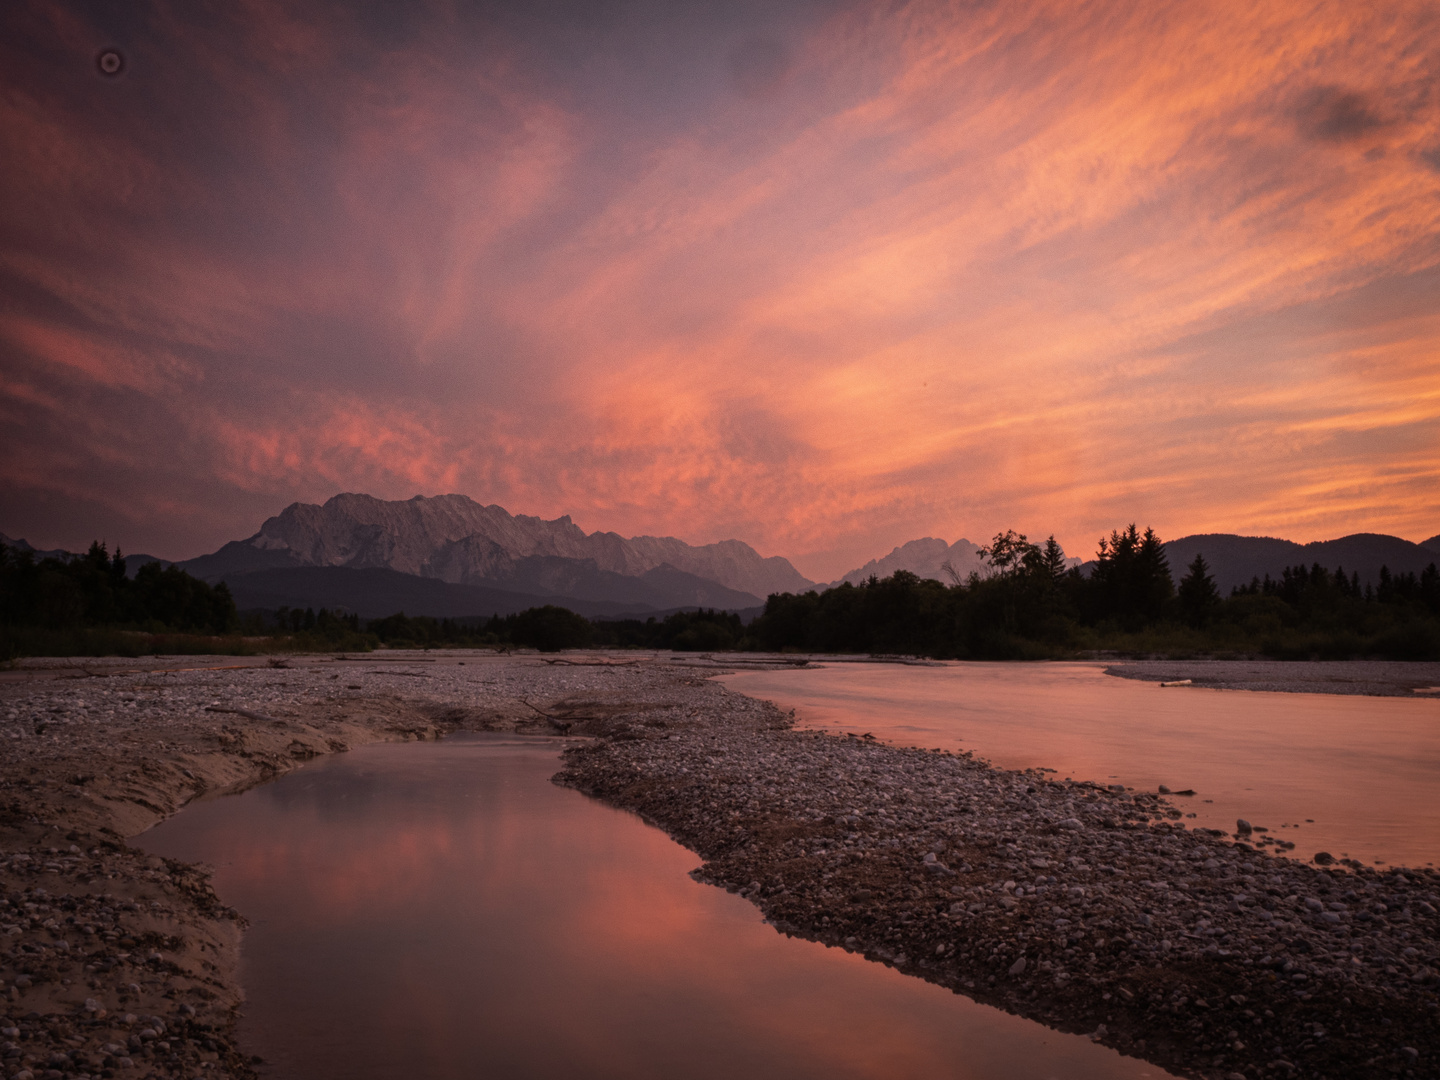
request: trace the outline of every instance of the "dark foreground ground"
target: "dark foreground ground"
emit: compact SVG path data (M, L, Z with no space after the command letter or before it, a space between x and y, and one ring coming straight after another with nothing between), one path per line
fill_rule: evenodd
M704 669L663 659L618 663L579 654L561 662L473 655L381 656L195 669L195 660L6 673L0 700L0 1076L246 1077L254 1065L232 1041L242 994L235 973L243 916L225 908L196 868L143 856L124 841L198 796L255 784L319 755L377 739L436 738L453 729L563 731L579 737L556 780L641 815L705 858L697 877L748 896L781 931L835 944L1068 1032L1081 1032L1182 1075L1216 1078L1440 1076L1440 879L1433 872L1324 868L1261 854L1224 836L1186 830L1162 797L995 769L973 758L791 730L791 717L711 683Z

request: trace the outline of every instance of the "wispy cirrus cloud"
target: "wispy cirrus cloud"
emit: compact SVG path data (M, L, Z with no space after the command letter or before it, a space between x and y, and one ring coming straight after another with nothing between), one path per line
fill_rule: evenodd
M27 463L4 479L19 531L74 544L59 498L150 543L212 547L288 501L358 488L391 498L453 489L527 513L572 513L584 526L711 540L735 534L824 578L912 536L1053 531L1078 552L1119 521L1152 521L1165 535L1235 528L1310 539L1365 529L1430 536L1440 467L1440 327L1432 313L1440 254L1440 18L1429 4L1087 4L952 4L737 6L724 23L703 7L420 8L391 25L348 10L269 4L216 14L156 3L117 28L80 9L32 5L11 12L0 171L0 271L14 300L0 316L0 414ZM124 78L105 81L88 63L112 38L129 51Z

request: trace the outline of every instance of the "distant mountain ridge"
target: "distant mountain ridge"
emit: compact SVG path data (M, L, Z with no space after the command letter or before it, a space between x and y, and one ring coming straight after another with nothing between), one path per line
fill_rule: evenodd
M952 578L946 567L946 563L962 582L972 573L984 575L988 568L978 555L981 546L962 537L950 546L942 539L926 537L896 547L884 558L872 560L861 567L847 573L827 587L835 587L846 582L857 586L873 576L883 580L901 569L923 578L950 583ZM1067 557L1067 564L1078 567L1082 563L1079 558Z
M552 602L591 616L641 615L694 606L738 610L757 608L773 592L801 592L817 587L782 557L763 557L739 540L694 547L677 539L583 532L567 516L547 521L453 495L388 502L365 495L342 494L321 505L297 503L266 521L253 537L225 544L216 552L177 564L207 582L227 581L241 609L335 605L369 617L403 610L412 615L485 616ZM1297 565L1339 567L1373 585L1383 565L1393 573L1419 572L1440 559L1440 534L1418 543L1383 534L1363 533L1306 544L1276 538L1200 533L1164 543L1173 577L1178 581L1197 554L1203 554L1221 592ZM948 561L961 578L983 569L974 543L925 537L903 544L823 587L859 582L905 570L926 578L949 580L942 566ZM0 542L42 557L74 558L74 552L37 550L29 543L0 534ZM125 560L130 574L151 557L131 554Z
M901 570L916 574L923 579L950 580L943 567L947 560L962 580L972 572L981 572L984 567L977 554L979 546L963 538L950 545L942 539L927 537L910 541L893 549L889 554L879 559L874 559L842 576L828 587L835 587L847 582L858 586L873 576L883 580Z
M79 553L71 552L61 549L42 550L34 547L24 539L13 539L0 532L0 544L30 552L36 559L55 558L65 561L79 557ZM139 567L150 562L158 562L165 566L173 565L170 561L146 554L123 555L127 574L132 578Z
M13 539L0 532L0 543L19 550L30 552L37 560L51 557L66 560L74 557L74 553L59 549L47 550L38 549L23 539Z
M1392 573L1421 572L1432 563L1440 562L1440 536L1418 544L1385 534L1359 533L1332 540L1303 544L1270 537L1248 537L1231 534L1197 534L1164 543L1173 579L1178 581L1197 554L1203 555L1218 588L1226 594L1235 586L1248 585L1254 578L1279 578L1286 567L1319 565L1332 571L1342 567L1347 574L1358 573L1361 585L1376 583L1382 565Z
M210 582L225 580L242 600L262 578L274 584L280 572L311 568L383 570L446 584L538 597L569 606L618 605L639 612L689 606L741 609L760 605L770 592L799 591L812 586L784 557L763 557L747 544L733 539L696 547L672 537L622 537L612 532L585 533L567 516L550 521L480 504L462 495L418 496L406 501L384 501L366 494L338 494L322 505L295 503L265 522L253 537L228 543L214 553L179 564L187 571ZM290 579L289 592L302 581L320 580L313 576ZM432 590L418 588L417 596L431 597Z
M1429 564L1440 562L1440 534L1419 544L1385 534L1359 533L1332 540L1303 544L1277 538L1240 536L1236 534L1195 534L1164 543L1173 579L1178 582L1197 554L1202 554L1219 589L1227 595L1233 587L1247 585L1255 578L1279 578L1286 568L1317 563L1332 571L1342 566L1347 574L1358 573L1362 585L1376 583L1382 565L1393 573L1422 572ZM828 588L847 582L858 585L873 575L883 579L902 569L926 578L949 581L942 565L948 560L962 579L972 571L983 572L977 546L964 538L949 546L941 539L926 537L898 546L886 557L874 560L834 581ZM1088 576L1096 563L1070 559Z

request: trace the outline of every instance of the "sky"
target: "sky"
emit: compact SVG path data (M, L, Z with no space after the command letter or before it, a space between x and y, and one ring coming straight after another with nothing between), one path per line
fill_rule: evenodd
M354 4L249 2L12 3L0 16L0 531L42 547L84 548L92 539L175 559L246 537L286 505L355 490L390 499L452 492L583 527L707 542L736 537L825 581L921 535L980 542L1009 527L1089 557L1099 537L1133 520L1169 538L1205 531L1279 536L1303 542L1370 530L1421 540L1440 532L1440 16L1434 2L821 2L817 0Z

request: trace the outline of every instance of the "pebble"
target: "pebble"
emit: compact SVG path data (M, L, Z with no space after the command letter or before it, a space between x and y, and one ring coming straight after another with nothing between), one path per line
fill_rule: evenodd
M363 737L431 737L447 729L568 731L592 740L569 749L558 781L637 812L701 854L700 879L744 893L778 930L849 949L1053 1027L1083 1034L1187 1076L1303 1072L1307 1075L1378 1076L1436 1058L1439 877L1425 868L1396 873L1315 864L1239 849L1222 836L1186 829L1165 797L996 769L974 758L792 730L790 716L707 681L697 661L650 661L623 667L550 665L528 656L457 664L388 655L325 665L296 661L291 668L114 675L87 683L82 708L74 687L57 682L7 688L1 733L23 740L38 781L0 757L0 780L34 817L96 812L85 794L101 789L171 812L214 781L214 766L279 771ZM185 1031L207 1015L189 1016L160 995L169 961L142 960L156 949L118 937L138 912L107 922L86 910L68 939L71 964L115 961L108 985L154 1004L109 1017L93 1048L113 1038L117 1049L162 1043L188 1054ZM0 851L5 887L39 908L76 891L68 884L94 869L165 890L184 865L150 866L127 848L92 856L90 843L43 843L36 824L22 848ZM33 942L60 958L54 933L0 908L0 949ZM68 1052L39 1013L16 1023L34 1053ZM37 991L10 968L0 973L18 1008ZM118 1071L132 1066L140 1051L109 1055ZM93 1001L112 1010L124 1004L96 992ZM143 1061L158 1076L191 1075Z

